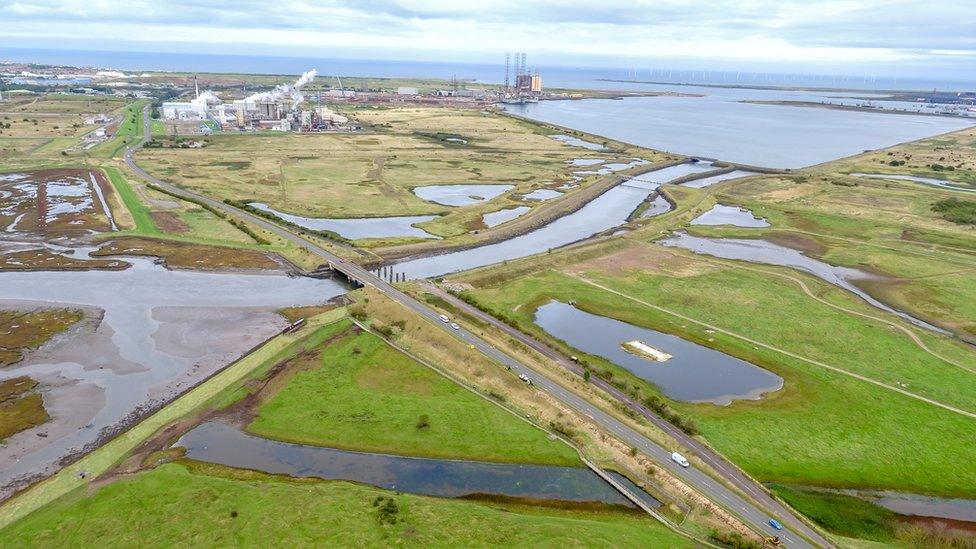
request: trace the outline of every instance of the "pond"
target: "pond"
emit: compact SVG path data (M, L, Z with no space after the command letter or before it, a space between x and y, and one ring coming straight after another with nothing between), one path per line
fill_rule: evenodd
M607 149L604 146L600 144L587 141L576 137L565 135L550 135L551 138L569 145L596 151L603 151Z
M273 311L283 307L320 304L349 290L335 281L274 274L242 274L168 270L148 258L126 258L133 266L121 271L0 272L0 308L70 307L87 311L86 319L15 365L0 370L0 379L26 375L40 381L51 421L8 438L0 448L0 498L15 480L49 471L61 459L98 440L103 430L118 427L132 414L173 398L284 328L288 323Z
M908 175L871 173L851 173L850 175L857 177L909 181L935 186L948 189L966 192L976 192L976 188L962 186L949 181L940 179Z
M735 400L757 400L765 393L780 390L784 380L775 374L745 361L672 335L586 312L566 303L551 301L535 310L535 323L552 336L584 352L601 357L656 385L668 398L692 402L709 402L725 406ZM672 356L661 362L626 351L623 345L634 340Z
M735 206L728 206L716 204L712 209L702 214L690 222L691 225L700 225L709 226L728 225L746 228L760 228L769 227L770 225L765 219L755 217L753 213L747 209Z
M915 325L934 332L947 335L951 333L910 315L887 306L853 284L852 281L878 279L875 275L854 268L834 266L807 256L800 251L763 240L755 239L705 238L693 236L685 233L677 233L659 242L665 246L678 247L702 254L717 257L792 268L803 271L834 285L853 293L874 307L898 316Z
M483 215L483 223L489 228L497 226L517 218L531 210L531 207L527 206L519 206L517 207L504 209L494 212L487 213Z
M652 201L650 202L649 206L640 216L645 218L657 216L669 212L673 207L671 203L659 194L656 194Z
M276 474L357 482L395 491L442 497L461 497L482 494L546 500L585 502L601 502L615 505L634 506L627 499L601 478L587 468L496 463L456 460L420 458L352 451L282 442L249 435L232 426L209 421L184 434L175 445L185 447L187 457L196 460Z
M560 196L564 193L550 189L538 189L526 194L521 197L525 200L543 201L552 199Z
M463 206L488 201L514 188L512 184L450 184L448 185L436 185L417 187L413 188L413 192L423 200L449 206Z
M312 230L322 230L334 232L345 238L352 240L371 238L411 237L422 238L439 238L413 225L435 219L436 215L382 217L370 218L314 218L299 216L278 211L263 203L254 202L248 204L259 210L271 213L277 217L301 227Z

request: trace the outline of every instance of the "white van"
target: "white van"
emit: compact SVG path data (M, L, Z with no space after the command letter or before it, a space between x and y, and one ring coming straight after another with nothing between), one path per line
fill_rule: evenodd
M449 318L446 315L442 314L439 317L442 322L447 323L449 322Z
M688 460L678 452L671 453L671 459L682 467L687 468L691 466Z

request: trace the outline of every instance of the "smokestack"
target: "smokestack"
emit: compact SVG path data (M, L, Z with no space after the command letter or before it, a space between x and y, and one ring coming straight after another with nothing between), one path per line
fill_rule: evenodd
M196 98L199 98L200 94L199 93L199 89L197 81L197 75L194 75L195 95Z

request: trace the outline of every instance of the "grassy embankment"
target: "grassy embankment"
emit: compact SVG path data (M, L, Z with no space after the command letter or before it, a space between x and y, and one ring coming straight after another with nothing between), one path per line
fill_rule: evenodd
M152 546L185 545L287 545L380 546L399 545L423 547L498 546L566 547L571 546L621 546L688 547L691 542L635 513L580 511L451 500L399 494L351 483L294 479L192 463L172 463L102 487L90 495L79 491L47 507L3 532L11 546L29 545L35 547L99 544Z
M613 153L596 153L564 145L545 136L547 132L533 124L471 109L431 108L365 108L353 113L370 128L358 134L272 135L230 135L208 137L208 146L201 149L154 148L139 152L140 164L156 176L221 199L251 199L267 203L278 210L314 217L368 217L398 215L445 214L441 218L419 225L440 237L455 237L483 228L481 214L521 204L538 207L540 203L522 201L518 195L540 187L557 187L570 179L572 171L584 168L570 166L566 161L582 156L622 161L638 154L658 161L665 156L642 150L623 150ZM423 200L410 190L421 185L457 183L510 183L517 188L490 202L455 209ZM370 246L396 244L404 239L386 239L360 242ZM450 141L444 136L461 139L467 143Z
M293 367L298 371L257 410L257 417L248 427L249 431L260 436L299 443L385 453L431 457L519 463L535 463L573 466L580 464L575 450L560 442L548 439L545 433L445 378L393 348L374 334L350 332L351 323L346 323L337 339L316 352L296 357Z
M165 425L189 413L237 403L271 373L270 383L286 383L279 393L285 404L310 384L320 386L327 377L310 375L348 366L350 376L336 384L363 406L371 396L385 402L376 415L390 421L413 418L421 401L430 406L429 444L444 444L470 452L485 444L471 435L472 446L463 446L437 429L458 420L436 414L442 405L467 418L480 411L476 422L488 421L484 429L509 433L519 449L519 439L537 447L523 456L563 459L561 453L545 449L561 446L519 419L498 409L470 394L427 371L420 364L405 362L387 354L395 351L371 335L348 333L349 322L334 323L344 313L341 309L312 321L298 341L291 336L278 337L255 355L247 357L48 482L47 492L36 487L21 498L44 497L41 501L26 499L33 512L5 529L2 535L14 545L29 543L34 546L85 543L90 539L125 545L138 536L142 545L187 543L256 545L273 539L276 543L401 544L430 546L502 544L563 545L644 544L673 547L689 545L685 539L637 513L606 510L565 509L499 502L486 503L405 495L350 483L281 477L182 460L132 475L118 477L110 483L87 489L74 473L75 468L98 474ZM328 342L342 356L315 357L316 367L279 381L277 364L305 358ZM386 436L385 422L360 428L370 441ZM387 440L406 448L412 436L395 435ZM394 368L377 377L377 368L386 368L385 359L392 359ZM12 518L10 505L0 511L0 518ZM487 436L506 444L496 431ZM407 380L407 394L396 390ZM366 386L357 393L350 385ZM405 425L409 432L417 429L416 425ZM479 433L468 428L466 436Z
M98 255L145 255L161 257L173 268L234 269L275 269L281 267L268 253L283 253L289 248L281 239L273 239L270 234L250 225L245 225L248 232L242 230L229 220L199 206L153 190L141 184L133 184L118 168L110 167L105 170L116 192L109 196L117 219L125 229L117 232L102 235L114 239ZM262 244L255 242L254 236L262 239ZM169 209L159 209L160 203ZM156 205L157 209L150 208L150 204Z
M710 333L702 326L594 287L560 271L520 272L511 280L511 266L464 277L478 288L469 293L500 317L541 338L553 341L532 322L533 309L552 298L575 302L584 310L670 333L713 347L770 369L785 378L785 389L756 402L738 402L728 407L671 402L671 407L693 418L708 441L760 480L799 484L887 488L921 492L974 496L968 486L976 486L976 468L960 464L974 463L973 447L965 442L975 420L722 333ZM951 366L923 351L903 334L890 330L886 324L850 315L811 299L793 282L749 270L725 267L690 256L642 244L579 264L569 264L562 271L579 273L625 294L789 352L889 384L967 409L976 410L966 379L974 373ZM874 311L839 290L802 275L796 275L816 293L849 308L876 315ZM586 358L600 369L606 369L626 387L639 387L642 395L656 394L657 390L596 356ZM972 361L956 344L922 334L930 348Z

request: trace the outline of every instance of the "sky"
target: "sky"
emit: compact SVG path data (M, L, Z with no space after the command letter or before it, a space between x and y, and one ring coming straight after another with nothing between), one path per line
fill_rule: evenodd
M469 2L462 0L259 1L115 0L0 0L0 59L4 47L253 54L435 61L496 62L502 51L527 51L536 63L548 65L589 65L606 63L621 67L662 67L722 70L772 70L834 74L865 74L976 79L976 2L961 0L838 0L816 1L768 0L711 1L657 0L650 1L492 0Z

